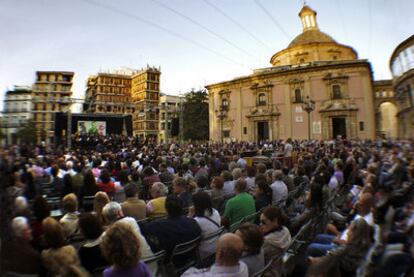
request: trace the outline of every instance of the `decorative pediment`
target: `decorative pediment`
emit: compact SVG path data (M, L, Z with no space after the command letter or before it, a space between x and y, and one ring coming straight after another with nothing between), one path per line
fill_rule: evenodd
M228 96L231 92L232 91L227 89L223 89L218 92L221 97L226 96Z
M346 75L342 73L339 73L335 75L331 73L327 73L323 78L324 81L333 82L343 83L346 82L349 77L349 76Z
M353 99L341 99L339 100L326 100L322 103L321 107L320 112L341 111L357 111L358 109L357 105L356 104Z
M304 82L304 80L302 79L296 78L292 78L294 79L289 79L288 82L290 85L296 85L303 84Z
M280 113L276 105L266 105L268 106L263 106L251 107L249 113L245 116L248 118L252 117L269 116L279 116L280 114Z

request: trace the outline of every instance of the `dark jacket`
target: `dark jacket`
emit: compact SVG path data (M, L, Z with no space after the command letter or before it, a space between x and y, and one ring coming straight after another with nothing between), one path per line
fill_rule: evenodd
M146 237L149 244L154 253L164 249L167 251L167 258L171 255L173 248L178 244L190 241L200 236L201 234L201 229L194 219L183 216L177 217L169 217L166 219L156 220L145 225L143 232ZM187 255L185 256L180 256L178 260L173 261L177 266L182 264L190 257Z

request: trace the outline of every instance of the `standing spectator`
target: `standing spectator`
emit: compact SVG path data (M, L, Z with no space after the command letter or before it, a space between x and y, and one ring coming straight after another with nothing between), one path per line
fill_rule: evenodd
M141 256L141 243L135 233L130 226L117 222L110 227L103 238L101 244L101 248L104 255L113 266L104 270L103 275L105 277L130 276L150 277L152 276L148 268L145 263L139 261Z
M121 204L122 210L125 216L129 216L133 218L138 221L139 220L146 218L146 206L145 201L142 200L138 198L138 189L136 185L132 184L128 184L128 185L124 187L126 197L127 197L126 201L125 201Z
M247 265L250 277L260 270L264 268L264 253L262 248L264 240L263 241L263 236L258 226L251 223L245 223L238 228L235 233L238 236L243 240L244 250L242 256L240 260L244 262Z
M246 192L246 181L241 178L235 181L235 187L236 195L227 201L223 217L223 221L230 226L235 223L239 222L243 218L254 213L255 213L255 204L254 200L252 196Z

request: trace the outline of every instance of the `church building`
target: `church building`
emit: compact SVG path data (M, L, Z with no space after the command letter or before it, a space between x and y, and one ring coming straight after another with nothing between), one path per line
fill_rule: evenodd
M206 86L209 92L210 139L216 141L227 140L250 141L260 141L292 138L297 139L330 139L339 137L369 139L375 138L375 126L372 70L369 62L365 59L359 59L356 51L351 47L336 42L333 38L319 30L315 11L305 5L299 14L304 30L284 49L274 54L270 59L271 67L254 70L251 75Z

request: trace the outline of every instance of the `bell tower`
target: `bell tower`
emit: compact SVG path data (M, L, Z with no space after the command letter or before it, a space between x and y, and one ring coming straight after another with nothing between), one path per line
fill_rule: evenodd
M299 16L301 20L303 28L303 32L310 30L318 30L317 22L316 21L316 17L317 13L308 6L307 7L306 3L299 13Z

